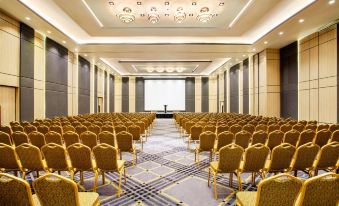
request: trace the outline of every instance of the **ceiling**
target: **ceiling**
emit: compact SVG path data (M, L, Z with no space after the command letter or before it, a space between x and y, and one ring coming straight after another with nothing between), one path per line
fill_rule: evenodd
M221 68L235 64L253 54L267 48L280 48L317 30L321 27L339 18L339 1L330 5L328 0L194 0L72 0L71 4L69 0L0 0L0 9L12 17L29 25L49 37L62 44L72 51L77 52L90 61L103 66L113 73L121 75L171 75L209 75ZM126 24L120 21L118 16L125 7L129 7L135 17L135 22ZM208 7L213 17L208 23L198 22L197 17L202 7ZM154 24L148 22L148 14L152 6L156 7L160 18L158 23ZM175 23L174 14L180 6L186 14L186 19L181 23ZM283 35L278 34L283 31ZM300 19L304 20L301 24Z

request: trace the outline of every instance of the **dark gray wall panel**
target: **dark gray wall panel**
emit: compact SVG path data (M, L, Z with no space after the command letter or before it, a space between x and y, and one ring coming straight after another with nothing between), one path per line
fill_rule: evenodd
M209 112L209 78L207 77L202 77L201 82L201 90L202 88L201 95L201 111L204 112Z
M239 113L239 64L237 64L230 68L230 106L230 112Z
M243 113L245 114L249 114L249 63L248 59L245 59L243 62Z
M188 112L195 112L195 78L193 77L187 77L185 80L185 111Z
M68 116L68 94L67 90L68 76L68 50L64 47L56 42L46 37L46 81L45 85L46 91L45 95L46 107L45 113L46 117L51 118L57 116Z
M85 59L80 56L79 57L78 79L79 77L78 86L79 91L78 102L78 112L79 114L83 114L90 113L90 63Z
M227 112L227 71L225 71L224 74L224 112Z
M129 112L129 77L122 77L122 112Z
M98 82L98 68L95 64L94 73L94 113L97 113L98 111L98 84L97 86Z
M104 107L104 111L107 112L108 111L107 108L108 108L107 105L108 107L107 102L107 73L105 70L104 75L104 100L105 102Z
M145 87L144 82L144 78L142 77L136 77L136 84L135 82L136 89L135 87L136 95L135 103L136 107L136 112L144 112L145 105L144 104L144 92Z
M20 86L19 84L20 90L20 121L34 121L34 29L22 23L20 25Z
M284 118L291 117L297 120L298 116L298 46L297 41L285 47L280 49L280 79L281 91L280 95L281 107L281 117L286 117Z
M110 104L109 109L110 107L110 112L114 112L115 111L114 108L115 104L114 97L115 92L114 89L115 91L114 82L114 76L110 74L109 77L109 83L110 93L109 91Z

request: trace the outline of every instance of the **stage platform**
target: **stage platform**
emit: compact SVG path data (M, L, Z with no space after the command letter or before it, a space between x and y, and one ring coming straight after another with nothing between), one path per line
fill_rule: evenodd
M173 118L173 112L165 112L167 113L163 112L156 112L156 117L159 118Z

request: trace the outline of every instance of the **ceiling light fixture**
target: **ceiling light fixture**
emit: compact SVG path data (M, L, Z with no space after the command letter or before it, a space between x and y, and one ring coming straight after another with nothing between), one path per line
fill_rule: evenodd
M176 67L176 71L180 73L184 71L184 68L180 67L178 67L177 69Z
M172 67L168 67L164 70L166 70L166 72L170 73L174 71L174 68Z
M279 35L283 35L285 33L281 31L280 33L279 31Z
M264 41L264 44L268 44L268 42L266 41Z
M169 2L165 2L165 5L169 5Z
M157 67L156 70L157 72L161 73L165 71L164 67Z
M220 2L222 3L219 3L219 6L224 6L224 2Z
M132 14L132 10L128 7L126 7L122 10L124 11L118 15L119 19L124 23L130 23L134 21L135 20L135 16Z
M25 19L29 21L30 19L31 21L30 17L25 17Z
M137 5L141 5L142 3L141 2L137 2Z
M51 34L51 31L47 30L47 33L50 34Z
M304 19L299 19L299 23L303 23L304 21Z
M174 15L174 19L176 23L182 23L186 18L186 13L184 12L182 7L179 7Z
M63 44L66 44L66 41L62 41Z
M256 48L253 48L252 51L256 51Z
M149 72L150 73L154 71L154 68L152 67L148 67L146 68L147 72Z
M335 0L331 0L327 3L330 5L334 4L335 2Z
M210 12L209 14L209 8L207 7L203 7L202 9L201 7L200 14L197 15L197 20L203 23L205 23L211 20L213 16Z
M150 12L148 14L148 19L150 23L154 24L158 22L160 18L158 12L157 14L157 9L154 7L152 7Z
M114 4L115 3L111 1L110 0L109 5L113 6Z
M197 3L196 2L192 2L192 5L197 5Z
M87 54L84 54L85 57L87 57Z

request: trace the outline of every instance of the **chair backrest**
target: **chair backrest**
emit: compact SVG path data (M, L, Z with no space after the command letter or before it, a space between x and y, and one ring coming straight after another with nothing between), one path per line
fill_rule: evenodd
M252 136L252 142L251 144L253 145L258 143L265 144L266 144L266 142L268 138L268 133L266 131L260 130L255 132L254 132Z
M110 132L106 131L102 131L104 132L99 133L98 138L101 144L104 143L109 145L115 147L115 141L114 134Z
M316 161L316 165L315 167L319 169L326 169L331 167L332 169L335 168L338 163L339 155L339 142L331 142L324 146L320 149L320 153L318 158Z
M235 135L242 130L242 126L238 125L239 124L236 124L232 125L229 129L229 131L233 133Z
M280 130L280 125L276 124L271 124L273 125L269 125L268 128L268 133L270 133L276 130Z
M303 124L299 123L295 124L292 128L292 129L296 130L301 133L302 132L304 131L305 127Z
M28 137L26 133L18 131L14 132L12 134L12 139L15 146L18 146L25 143L28 143Z
M270 133L269 133L268 137L267 146L271 149L269 150L273 150L273 148L279 145L280 145L283 140L284 136L284 133L283 132L279 130L276 130L274 131Z
M268 130L268 126L263 124L260 124L255 127L255 131L261 131L259 130L267 132Z
M101 131L105 131L109 132L114 133L114 127L110 125L104 125L101 127Z
M314 139L314 143L316 144L320 147L321 147L327 144L330 139L332 134L331 131L324 129L319 131L316 134Z
M63 137L66 147L66 148L71 145L75 143L79 143L80 142L79 135L77 133L70 131L63 133Z
M79 125L75 127L75 132L80 136L82 133L87 131L88 130L86 126L82 125Z
M288 124L283 124L285 125L281 125L280 130L285 133L291 130L292 130L292 126Z
M128 131L131 135L132 133L133 139L134 140L140 140L141 133L140 131L140 127L136 125L131 125L128 127Z
M331 127L327 124L321 124L317 126L317 131L319 131L325 129L325 130L329 130L329 127Z
M287 143L283 143L280 145L275 147L272 152L272 155L269 168L268 170L271 171L282 171L284 172L289 170L290 166L292 159L294 156L296 149L293 145Z
M314 131L310 130L306 130L302 132L301 132L298 143L297 142L297 147L298 147L304 144L309 142L313 142L314 138L316 134Z
M218 167L218 171L227 173L228 172L233 172L239 168L241 160L244 150L241 146L234 144L228 144L220 149L219 152Z
M283 143L284 141L284 143L288 143L294 146L296 146L299 140L300 134L297 130L291 130L287 132L284 135Z
M45 135L47 132L48 134L49 128L48 127L44 125L41 125L37 127L37 131Z
M94 149L92 148L97 145L97 135L95 133L88 131L84 131L86 132L81 133L80 138L81 142L85 145L89 147L90 149Z
M114 128L116 134L121 133L119 132L126 131L127 133L127 127L121 124L119 125L115 125Z
M14 132L24 132L24 128L20 125L13 125L12 127L11 125L11 130Z
M249 132L249 133L253 134L255 130L255 126L251 124L247 124L243 126L242 130Z
M332 142L336 141L339 142L339 130L337 130L333 132L332 133L330 141Z
M91 170L93 169L91 153L91 149L87 146L80 143L77 143L70 145L67 149L72 165L72 167L77 169L78 170L82 171Z
M187 122L186 122L184 127L187 133L189 133L191 128L195 123L196 122L189 121Z
M332 133L337 130L339 130L339 124L333 124L331 125L330 125L329 129Z
M217 127L217 134L219 135L221 133L229 130L229 126L224 124L220 125Z
M12 145L12 144L11 140L10 135L4 132L0 131L0 143L3 143L8 145Z
M97 168L98 168L103 171L117 171L118 169L118 149L110 145L103 143L101 143L93 148L93 152L95 157Z
M9 170L9 171L14 170L19 170L20 168L19 163L18 165L17 156L15 150L12 146L6 144L0 143L0 171L4 171Z
M45 135L45 140L47 144L50 143L55 143L61 145L62 145L62 138L60 134L56 132L52 131L50 131L46 134Z
M145 123L141 121L136 121L136 123L135 124L140 127L140 130L141 134L145 133Z
M63 131L61 126L57 125L51 125L49 129L50 133L52 131L57 133L61 135L62 135Z
M14 205L27 206L33 206L34 204L31 191L30 186L28 182L12 175L4 173L0 173L0 199L1 205L11 205L16 206Z
M191 140L199 140L199 137L200 135L203 131L203 127L198 125L195 125L191 127L190 136L191 134Z
M300 197L299 206L303 206L324 205L332 206L330 205L338 205L339 195L338 189L339 187L339 175L334 173L326 173L321 175L310 178L305 181L302 188Z
M72 131L70 132L75 132L75 128L71 125L64 125L62 129L63 129L63 133L69 132Z
M312 167L315 159L320 149L318 145L316 145L311 142L309 142L297 148L296 153L294 158L294 162L292 166L293 168L293 170L304 170Z
M133 148L133 138L132 134L129 133L125 131L123 131L116 134L116 138L118 146L118 147L120 150L121 151L128 151L128 152L132 150Z
M211 151L214 147L216 136L216 134L214 132L209 131L201 133L199 137L200 143L200 148L199 146L200 151Z
M35 131L37 131L37 128L35 126L28 124L30 125L28 125L24 127L24 131L27 135L32 132Z
M43 170L45 169L43 165L41 152L40 152L39 148L30 144L26 143L25 143L15 148L15 150L20 160L23 169L35 171Z
M307 124L305 128L305 130L308 130L309 129L313 131L317 131L318 126L315 124Z
M203 130L205 132L210 131L214 133L216 133L216 126L211 124L207 125L206 125Z
M90 131L96 134L97 135L99 135L100 131L101 133L101 129L98 125L92 124L88 127L88 131ZM113 131L112 134L114 132L114 128L113 127Z
M251 137L252 136L251 133L250 133L246 131L241 131L236 134L235 135L235 144L236 144L240 146L245 149L248 147Z
M234 139L234 134L230 132L226 131L223 132L218 135L217 142L217 151L221 150L219 149L227 145L232 143Z
M258 186L257 196L255 206L279 205L284 206L290 205L294 205L297 199L302 187L302 181L297 178L292 176L288 174L280 174L273 176L261 181Z
M51 171L57 171L68 170L68 167L66 157L66 152L65 148L57 144L53 143L49 143L49 144L44 145L41 150L43 154L47 164L48 169Z
M257 172L262 169L264 168L267 157L270 151L268 147L263 144L258 143L249 147L245 150L244 161L243 171L248 172Z
M39 200L41 205L71 205L78 206L80 205L79 200L78 193L78 189L75 182L62 176L51 173L49 173L40 177L33 181L33 187Z
M43 134L39 132L35 131L30 133L29 133L28 137L32 145L33 145L39 148L40 149L46 144L45 139L45 138L44 134Z
M3 132L9 135L10 137L12 133L12 132L11 128L9 126L1 125L0 126L0 132Z

